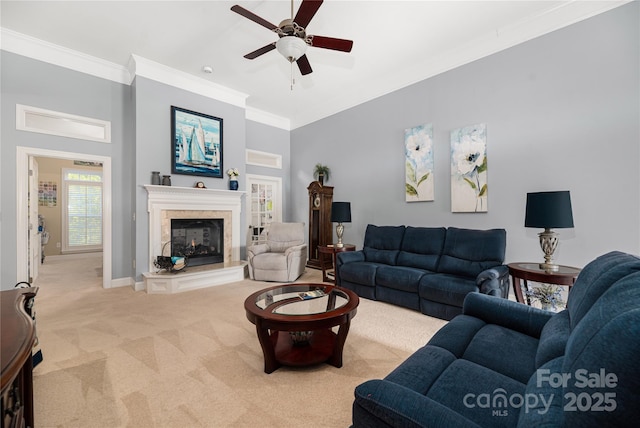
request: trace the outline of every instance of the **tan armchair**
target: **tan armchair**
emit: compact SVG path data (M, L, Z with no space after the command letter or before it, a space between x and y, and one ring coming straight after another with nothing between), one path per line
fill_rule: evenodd
M247 248L248 265L250 278L256 280L268 281L289 282L295 281L304 271L307 260L307 247L305 239L304 223L271 223L267 235L267 242L263 244L254 244Z

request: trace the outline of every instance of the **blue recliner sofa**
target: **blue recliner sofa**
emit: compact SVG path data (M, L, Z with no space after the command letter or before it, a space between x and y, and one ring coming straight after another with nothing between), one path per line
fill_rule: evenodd
M508 268L503 264L506 246L506 233L505 229L480 230L437 227L376 226L369 224L366 229L363 249L359 251L338 253L336 264L336 284L352 290L361 297L382 301L420 311L424 314L448 320L461 313L464 299L468 293L477 292L506 298L508 294Z
M636 427L640 419L640 258L620 252L612 252L595 259L582 270L569 294L566 310L553 313L504 299L493 298L477 293L466 296L462 315L457 316L435 334L430 341L383 379L371 380L356 387L353 408L353 427L528 427Z

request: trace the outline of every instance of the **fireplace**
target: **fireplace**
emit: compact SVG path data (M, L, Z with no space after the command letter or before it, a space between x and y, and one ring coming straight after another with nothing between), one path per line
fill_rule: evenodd
M188 261L188 266L196 266L209 264L224 263L224 219L220 218L216 219L207 218L197 219L190 218L186 219L174 219L171 219L171 256L187 257Z
M173 186L144 185L148 193L149 231L148 261L149 271L143 273L144 287L148 293L159 293L168 294L240 281L245 278L247 261L240 260L241 230L241 200L246 192L214 189L188 188ZM157 271L154 262L159 255L168 256L173 251L190 253L187 268L176 273ZM186 222L177 227L178 232L172 232L174 220L182 220ZM180 242L171 247L174 234L178 237Z

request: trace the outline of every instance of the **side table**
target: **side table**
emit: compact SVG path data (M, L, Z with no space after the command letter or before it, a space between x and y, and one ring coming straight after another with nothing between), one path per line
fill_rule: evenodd
M335 277L336 255L337 253L347 251L355 251L356 246L351 244L345 244L341 247L338 247L333 244L327 245L318 245L318 250L320 254L321 265L323 276L323 282L335 283ZM326 261L326 257L322 255L331 255L330 259L330 263Z
M558 271L546 271L540 268L538 263L525 263L520 262L516 263L509 263L508 266L511 277L516 300L521 303L525 303L525 297L523 296L521 280L524 282L524 287L528 290L528 281L557 285L568 286L569 290L574 283L581 269L567 266L559 266ZM530 305L530 300L527 296L526 303Z

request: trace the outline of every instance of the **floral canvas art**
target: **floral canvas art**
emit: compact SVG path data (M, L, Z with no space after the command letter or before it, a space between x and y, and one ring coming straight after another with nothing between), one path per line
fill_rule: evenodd
M486 130L486 123L456 129L451 132L451 190L452 212L487 212L488 187L487 182Z
M434 188L433 169L434 165L433 152L433 124L428 124L406 129L404 142L405 144L405 194L407 202L422 201L434 201Z

